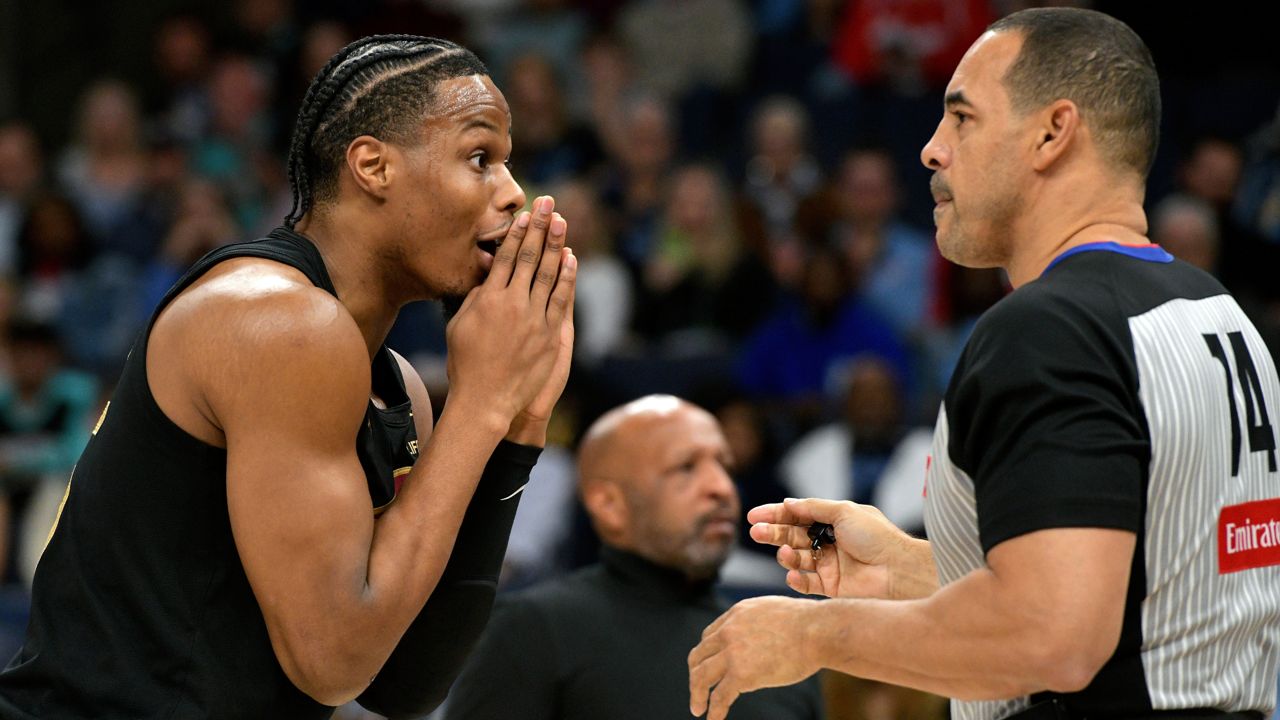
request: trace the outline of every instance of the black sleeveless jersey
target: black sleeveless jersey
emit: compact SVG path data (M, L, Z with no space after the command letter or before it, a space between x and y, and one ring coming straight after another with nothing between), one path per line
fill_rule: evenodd
M274 655L263 618L245 574L233 540L226 499L226 450L202 443L179 428L156 406L146 374L147 338L159 310L215 264L236 257L262 257L297 268L317 287L335 292L318 250L304 237L281 227L262 240L223 247L204 257L169 291L130 353L115 392L75 470L55 529L35 576L31 617L24 646L0 676L0 718L326 718L333 712L299 691L287 678ZM386 410L370 404L355 443L368 481L372 513L389 504L418 452L409 399L397 363L384 345L372 362L372 392L385 401Z

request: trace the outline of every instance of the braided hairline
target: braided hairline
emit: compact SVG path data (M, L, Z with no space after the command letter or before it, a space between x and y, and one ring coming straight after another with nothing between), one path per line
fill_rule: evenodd
M305 153L314 129L312 122L316 115L316 97L331 86L332 71L354 53L364 47L384 42L382 37L374 36L351 43L329 59L309 86L304 96L291 140L287 168L287 175L293 197L292 207L283 222L291 229L307 210L310 203L310 185L305 166ZM406 36L396 36L397 40Z
M369 77L345 103L339 112L327 112L334 98L347 88L348 82L362 70L379 62L396 58L406 58L419 53L432 53L429 60L406 68L402 72L420 70L439 60L468 52L451 42L411 35L383 35L368 37L350 44L330 59L313 80L304 97L291 142L287 171L293 197L292 207L284 219L286 227L292 228L313 205L312 184L307 161L315 138L321 130L330 126L335 118L354 107L359 98L384 81L401 74L393 70ZM321 128L318 121L327 116L329 120Z
M413 54L428 53L411 64L384 67L365 77L360 77L361 73L374 68L387 58L380 57L361 67L348 82L349 94L344 93L343 101L340 106L334 106L326 113L324 123L318 124L311 136L312 143L345 114L354 111L358 103L376 88L384 83L402 75L420 71L450 58L464 55L467 51L462 49L446 50L440 47L411 51ZM358 80L359 86L352 86Z

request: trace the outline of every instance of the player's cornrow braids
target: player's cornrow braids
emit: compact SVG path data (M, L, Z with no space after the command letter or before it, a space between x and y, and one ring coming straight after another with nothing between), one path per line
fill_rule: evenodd
M305 213L336 188L336 170L350 140L366 133L387 140L397 139L410 127L417 127L433 96L434 86L437 80L469 74L487 74L487 68L468 50L448 41L412 35L384 35L367 37L345 47L326 63L308 88L297 117L287 163L288 177L293 197L293 205L283 224L292 229Z

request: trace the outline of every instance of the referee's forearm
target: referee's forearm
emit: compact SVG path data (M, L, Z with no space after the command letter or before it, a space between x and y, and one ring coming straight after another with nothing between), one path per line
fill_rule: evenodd
M930 543L926 540L912 538L906 542L902 559L890 574L889 597L896 600L904 600L928 597L939 589L938 575Z
M1063 662L1037 618L1011 608L999 597L991 571L979 571L923 599L903 601L854 599L825 601L806 637L822 665L852 675L910 687L958 699L973 700L1004 699L1041 691L1062 689L1058 664Z

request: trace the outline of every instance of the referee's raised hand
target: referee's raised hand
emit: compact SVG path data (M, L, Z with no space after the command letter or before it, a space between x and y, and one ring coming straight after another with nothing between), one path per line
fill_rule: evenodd
M766 504L750 510L746 518L752 523L750 534L756 542L778 546L777 561L788 570L787 584L797 592L834 597L852 597L898 599L927 596L937 589L936 572L927 542L913 538L896 527L875 507L851 502L819 499L787 499L782 503ZM814 523L828 523L834 527L836 543L815 553L806 529Z

